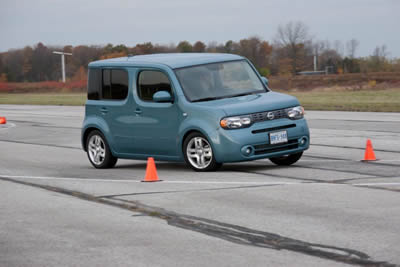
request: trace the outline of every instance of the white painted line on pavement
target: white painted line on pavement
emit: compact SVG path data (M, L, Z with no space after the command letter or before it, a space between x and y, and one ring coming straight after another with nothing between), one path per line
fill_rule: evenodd
M396 162L400 161L400 159L385 160L379 160L378 158L378 162Z
M317 159L300 159L299 162L334 162L341 161L356 162L360 162L360 159L319 159L315 158ZM400 162L400 159L379 159L375 162L378 164L380 163L378 162ZM373 163L372 161L371 163Z
M2 125L1 124L0 130L4 129L8 129L12 128L16 126L16 124L7 122L6 124Z
M44 176L20 176L8 175L4 175L0 174L0 178L19 179L29 179L48 180L60 180L79 181L95 181L99 182L103 181L108 182L139 182L141 181L135 180L121 180L101 179L96 179L77 177L64 177Z
M393 183L364 183L356 184L352 184L350 185L359 186L378 186L393 185L400 186L400 183L396 183L392 182Z
M246 181L240 182L242 181L195 181L163 180L162 183L181 184L218 184L257 185L300 185L305 184L337 186L340 185L366 186L380 186L391 185L400 186L400 182L374 183L340 184L328 183L316 183L307 181L301 182L266 182ZM18 179L37 180L50 180L73 181L103 182L128 183L141 183L140 180L106 179L79 178L77 177L63 177L41 176L24 176L4 175L0 174L0 178Z
M96 179L88 178L66 177L62 177L40 176L22 176L4 175L0 174L0 178L19 179L25 179L48 180L79 181L102 182L117 182L128 183L141 183L141 180L128 180ZM243 182L237 181L183 181L163 180L162 183L188 184L233 184L256 185L293 185L298 184L309 183L311 182L266 182L244 181Z
M168 183L173 183L180 184L178 183L187 184L240 184L259 185L294 185L306 183L311 183L309 182L240 182L220 181L162 181Z

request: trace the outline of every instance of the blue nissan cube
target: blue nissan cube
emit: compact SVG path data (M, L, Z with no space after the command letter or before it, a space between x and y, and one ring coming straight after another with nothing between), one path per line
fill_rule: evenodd
M196 171L212 171L218 169L223 163L248 161L267 158L277 165L291 165L300 159L304 150L308 149L310 142L309 131L304 115L304 110L295 97L271 91L268 86L268 79L261 77L249 60L237 55L227 54L185 53L183 54L160 54L133 56L90 62L88 73L88 99L85 106L85 117L82 129L82 145L92 165L96 168L110 168L115 166L118 158L131 159L146 159L151 156L157 160L185 162Z

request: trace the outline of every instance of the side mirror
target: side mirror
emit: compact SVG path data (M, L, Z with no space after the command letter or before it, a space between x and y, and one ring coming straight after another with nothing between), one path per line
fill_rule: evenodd
M267 87L268 87L269 82L267 78L265 77L261 77L262 80Z
M163 102L172 102L172 97L170 93L166 91L157 91L153 96L153 101L156 102L160 103Z

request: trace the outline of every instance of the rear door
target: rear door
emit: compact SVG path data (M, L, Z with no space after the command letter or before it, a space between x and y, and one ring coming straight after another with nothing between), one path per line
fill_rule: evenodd
M129 74L127 69L121 68L116 68L103 68L101 71L101 91L100 96L101 100L98 104L98 112L108 126L108 134L112 136L109 141L110 146L113 147L114 151L118 153L123 153L129 151L129 146L132 142L130 133L127 130L125 125L126 123L125 117L126 113L126 109L129 102L128 94L129 90Z

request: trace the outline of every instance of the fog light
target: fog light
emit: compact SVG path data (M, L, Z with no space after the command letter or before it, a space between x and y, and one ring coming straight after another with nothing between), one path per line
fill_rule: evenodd
M246 146L242 148L241 151L242 154L247 157L248 156L250 156L253 152L253 148L250 146Z
M306 138L302 138L300 141L300 145L302 146L306 144L307 141Z

